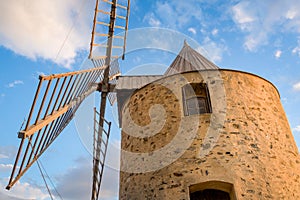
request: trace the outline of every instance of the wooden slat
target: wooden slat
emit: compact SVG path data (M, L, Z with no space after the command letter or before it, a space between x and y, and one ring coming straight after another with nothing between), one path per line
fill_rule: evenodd
M110 35L106 34L94 32L96 33L94 34L100 37L108 37Z
M118 48L122 49L124 47L122 46L112 46L112 48Z
M116 4L116 6L121 8L127 10L127 7L119 4Z
M122 39L124 39L124 36L113 36L113 38Z
M107 48L108 46L109 45L99 44L94 43L93 46L95 46ZM94 60L94 57L93 58Z
M125 30L125 27L117 25L115 25L115 29L116 28L120 29Z
M116 16L116 17L122 19L126 20L126 17L125 16L117 15Z
M110 27L108 26L111 26L107 23L101 21L97 21L96 23L102 25Z
M96 11L104 14L110 15L110 12L109 12L102 10L98 10Z

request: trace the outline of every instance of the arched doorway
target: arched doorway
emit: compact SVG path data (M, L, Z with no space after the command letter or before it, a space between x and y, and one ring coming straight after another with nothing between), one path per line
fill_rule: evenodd
M236 200L236 197L233 184L227 182L219 181L214 181L216 180L212 181L203 182L189 186L189 194L190 200Z
M230 196L229 193L220 190L212 189L207 189L199 191L198 191L191 193L190 194L190 200L230 200Z

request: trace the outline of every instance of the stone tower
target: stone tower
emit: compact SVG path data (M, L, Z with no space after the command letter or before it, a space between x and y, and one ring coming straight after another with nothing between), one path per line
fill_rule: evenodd
M300 199L300 157L276 88L272 83L256 75L240 71L219 68L186 44L164 75L160 76L126 76L120 77L116 88L118 97L119 120L122 131L121 148L120 199L132 200L137 199L230 199L285 199L292 200Z

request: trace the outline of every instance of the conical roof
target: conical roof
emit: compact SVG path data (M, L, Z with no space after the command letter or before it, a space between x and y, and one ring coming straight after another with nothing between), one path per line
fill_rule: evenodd
M190 71L194 71L212 69L219 69L219 67L217 66L202 55L188 45L186 41L184 41L184 45L180 52L173 62L167 70L164 75L167 76L174 74L186 72Z

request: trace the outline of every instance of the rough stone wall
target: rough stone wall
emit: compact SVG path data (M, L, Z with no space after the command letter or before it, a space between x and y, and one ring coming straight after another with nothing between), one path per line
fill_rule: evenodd
M273 85L267 81L254 75L242 72L227 70L218 71L192 72L168 77L150 84L135 92L125 105L122 111L122 142L120 185L120 199L189 199L189 192L199 184L214 181L215 183L206 186L230 192L232 198L241 199L300 199L300 157L277 91ZM210 93L213 113L200 115L184 116L182 104L182 86L189 82L202 82L206 82ZM225 187L222 182L233 184L233 188Z

